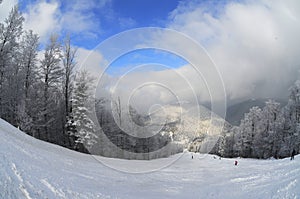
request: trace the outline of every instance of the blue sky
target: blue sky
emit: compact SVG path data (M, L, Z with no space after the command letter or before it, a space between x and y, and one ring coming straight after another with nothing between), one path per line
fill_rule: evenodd
M135 71L141 72L142 70L155 71L166 70L172 68L178 68L182 66L187 64L187 62L182 58L174 54L165 51L154 49L144 49L140 50L136 50L126 54L120 57L112 63L111 64L107 71L110 74L117 75L121 75L124 73L128 72L130 70L135 69ZM135 68L138 67L142 66L141 68L137 69Z
M83 6L79 14L89 16L88 21L94 26L93 33L96 34L94 38L83 36L85 32L75 33L71 33L74 45L80 46L88 49L92 49L102 41L107 38L122 31L133 28L153 26L165 27L168 19L169 13L173 11L178 5L179 1L177 0L169 0L165 1L157 0L90 0L92 1L68 0L64 1L60 0L55 2L59 3L58 8L61 13L66 13L74 6L75 2L87 2L88 5ZM30 6L43 1L39 0L19 0L20 5L22 12L27 12ZM70 32L66 28L61 31ZM55 1L48 0L46 2L50 3Z
M70 33L73 45L90 50L94 49L101 42L109 37L129 29L152 26L155 27L165 27L168 22L169 15L178 5L180 1L174 0L163 1L159 0L99 0L83 1L78 0L56 1L47 0L43 2L51 3L56 2L58 6L57 10L62 16L66 13L72 12L73 11L79 13L83 20L90 26L80 31L72 31L73 27L71 29L64 25L59 31L63 34ZM120 66L125 67L133 66L151 61L157 63L160 59L161 64L167 64L171 67L179 67L185 64L184 60L175 55L151 51L152 50L144 50L139 52L134 52L122 57L111 66L117 70L120 70ZM24 12L28 12L28 10L32 9L32 5L35 5L43 1L37 0L19 0L21 10ZM132 56L136 57L139 55L138 59L129 58ZM73 24L76 28L76 19ZM73 13L72 16L76 17L77 15ZM114 69L109 72L114 73ZM83 2L87 2L87 4L81 3Z

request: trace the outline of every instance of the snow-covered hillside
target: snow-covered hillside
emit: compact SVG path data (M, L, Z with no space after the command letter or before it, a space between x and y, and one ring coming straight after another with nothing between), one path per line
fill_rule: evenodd
M223 125L226 121L208 109L201 105L197 106L187 102L179 104L170 104L162 106L155 106L149 110L149 113L141 113L132 106L128 106L129 110L125 108L120 111L121 117L116 110L111 110L111 102L108 100L103 100L97 108L97 112L98 122L101 127L97 133L99 139L90 151L92 154L101 155L107 157L129 159L141 159L145 160L166 157L170 156L177 153L181 153L185 149L195 152L197 151L206 152L210 152L219 138L222 131ZM109 143L113 142L113 146Z
M194 159L191 158L191 153L178 154L169 158L146 161L112 159L100 157L96 158L88 155L82 154L31 138L0 119L0 135L1 139L0 152L0 199L31 198L106 198L231 198L300 198L300 156L296 156L294 162L288 159L276 160L266 160L238 159L238 166L234 166L235 159L219 159L209 155L194 154ZM129 168L134 168L141 171L152 171L144 173L129 173L124 171ZM153 171L155 165L164 165L176 161L165 168ZM108 165L120 165L121 171L110 168L101 163Z
M197 138L205 136L210 135L217 138L221 133L223 125L226 121L203 106L195 106L188 103L180 105L167 105L160 108L155 111L150 115L151 121L154 125L159 126L165 125L166 130L172 132L174 141L182 144L184 148L187 148L189 144L191 144L195 138Z

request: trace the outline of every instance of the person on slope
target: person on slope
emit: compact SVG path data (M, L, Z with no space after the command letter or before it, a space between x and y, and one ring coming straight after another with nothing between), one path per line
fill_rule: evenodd
M289 160L294 160L294 156L296 155L296 152L294 148L291 155L291 159Z

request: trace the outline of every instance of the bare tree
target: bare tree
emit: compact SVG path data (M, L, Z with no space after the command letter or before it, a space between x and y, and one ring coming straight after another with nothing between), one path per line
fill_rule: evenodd
M37 53L38 48L39 44L39 39L38 35L33 33L33 31L29 30L31 31L26 32L21 45L22 47L22 53L21 51L22 57L24 70L25 78L24 86L25 88L25 100L28 100L28 95L29 89L33 81L32 79L34 74L36 71Z
M42 98L43 103L42 112L44 131L44 137L41 139L49 139L49 127L51 127L54 120L55 120L51 115L55 114L55 110L56 104L57 99L56 99L60 85L63 72L60 64L61 58L61 46L58 40L58 35L51 35L50 40L46 47L43 60L41 62L41 70L43 85L43 100Z
M120 97L118 96L117 100L115 102L114 100L116 113L117 115L119 120L119 124L121 127L122 123L122 110Z
M38 78L37 77L38 68L37 63L37 54L39 43L39 38L37 34L35 34L31 31L26 31L24 35L20 44L20 56L19 60L21 68L22 74L21 78L17 81L22 85L22 94L17 94L23 98L18 104L18 126L23 130L32 135L33 120L34 114L32 111L35 104L33 103L34 99L32 96L33 89L35 82Z
M65 107L65 111L66 117L68 117L71 110L70 109L70 97L72 90L72 86L74 75L74 69L76 65L75 58L77 50L71 47L71 43L70 36L68 35L65 40L65 41L63 49L63 55L62 57L64 69L64 77L63 82L64 98L65 104L64 102Z

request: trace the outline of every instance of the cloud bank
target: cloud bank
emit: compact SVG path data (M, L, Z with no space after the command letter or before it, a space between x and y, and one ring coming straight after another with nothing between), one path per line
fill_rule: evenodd
M181 2L177 8L169 15L169 21L166 27L183 33L190 37L203 46L215 64L220 73L223 80L226 91L228 103L231 104L237 101L253 98L264 98L287 99L289 93L288 89L299 76L300 64L300 2L296 0L286 1L251 0L238 2L232 1L213 4L205 3L198 1ZM205 85L205 79L214 78L213 76L207 76L202 79L196 76L192 66L185 65L178 69L168 69L154 72L148 71L139 72L132 74L128 74L127 81L123 80L122 87L129 92L130 89L134 89L141 81L147 80L155 82L167 82L169 87L173 89L187 100L192 101L192 97L186 84L182 83L179 77L173 74L177 72L184 76L192 84L194 89L202 102L210 101L209 89ZM178 41L170 35L165 35L161 34L148 42L168 46L177 44L187 52L191 54L195 53L195 50L189 46L185 45L184 41ZM149 88L143 95L148 95L147 99L137 101L147 102L151 100L165 102L168 95L162 95L160 89Z
M193 1L186 4L182 3L170 15L170 22L167 27L177 30L186 34L193 38L204 46L220 71L224 81L229 101L230 100L241 98L286 98L288 94L288 89L299 75L300 65L300 56L298 56L300 49L300 2L295 0L289 1L272 1L256 0L254 1L230 2L224 5L220 4L213 9L206 9L201 2ZM208 10L213 10L213 13Z

